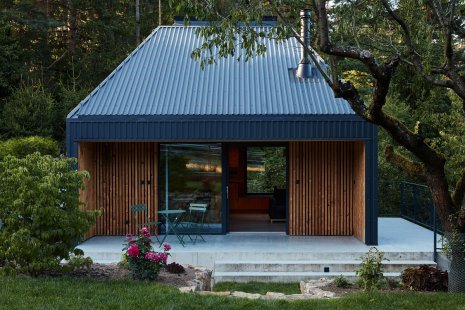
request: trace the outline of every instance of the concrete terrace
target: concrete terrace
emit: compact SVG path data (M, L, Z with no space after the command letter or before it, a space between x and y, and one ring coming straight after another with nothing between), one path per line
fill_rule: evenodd
M184 248L178 243L174 236L168 236L167 240L172 246L172 260L182 264L189 264L213 268L215 261L234 260L313 260L317 259L330 260L349 260L358 259L363 253L367 252L370 247L353 237L297 236L289 236L283 233L268 232L258 233L246 232L242 233L238 232L225 235L205 235L206 242L199 242L195 245L188 242ZM390 259L433 260L433 233L429 230L400 218L379 218L379 242L378 249L386 253L386 257ZM121 259L124 236L96 236L86 241L78 246L97 263L115 263Z

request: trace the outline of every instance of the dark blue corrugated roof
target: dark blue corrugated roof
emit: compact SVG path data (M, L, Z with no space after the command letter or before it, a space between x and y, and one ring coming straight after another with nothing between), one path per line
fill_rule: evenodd
M307 80L296 80L292 71L300 61L300 45L293 37L281 44L272 39L266 41L267 51L264 57L257 57L246 62L242 60L238 62L235 58L219 59L217 64L208 66L203 71L199 64L190 57L191 52L203 42L195 33L195 27L171 26L164 26L156 29L123 63L68 115L68 118L95 116L148 116L267 115L353 115L354 113L346 101L334 98L333 92L317 74L315 79ZM265 31L270 28L265 27L260 29Z

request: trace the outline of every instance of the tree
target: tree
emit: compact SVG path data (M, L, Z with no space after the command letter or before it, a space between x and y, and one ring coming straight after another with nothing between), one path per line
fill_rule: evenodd
M200 29L197 33L208 42L193 52L193 57L201 60L202 65L215 63L215 57L227 57L235 53L238 46L245 50L246 59L264 53L266 48L259 38L265 37L278 39L293 36L303 45L296 27L298 10L309 7L313 10L316 23L315 47L326 56L331 68L329 74L314 61L315 65L337 97L344 98L360 117L383 128L397 144L409 152L410 156L405 156L392 146L386 147L386 157L402 169L424 177L431 191L433 200L445 231L458 233L461 246L454 251L463 262L465 251L465 171L462 158L459 171L448 171L447 163L450 158L453 137L462 142L465 107L465 60L464 47L465 3L461 0L444 1L440 0L412 1L369 0L333 1L320 0L304 1L293 0L267 1L239 1L230 6L226 15L211 1L184 1L178 2L178 9L210 21L209 27ZM404 94L420 97L407 103L419 105L418 112L428 113L432 110L438 112L446 106L442 119L435 123L431 118L426 123L420 118L414 120L414 127L396 117L388 103L395 107L400 102L405 103L400 95L402 90L395 82L403 70L413 73L407 79L415 89L415 93L405 87ZM351 61L363 74L370 91L367 95L359 89L353 79L345 80L341 67ZM280 18L280 25L274 30L267 33L260 32L250 26L252 20L260 21L266 12L272 12ZM437 98L433 101L422 101L421 96L426 94L428 98ZM440 98L452 98L451 103L441 102ZM457 259L453 259L452 269L458 268ZM432 125L437 125L442 132L435 132ZM309 47L305 47L313 58L313 52ZM429 93L429 89L434 89L434 93ZM460 129L452 127L459 124ZM448 177L447 172L455 175ZM449 180L456 180L455 185ZM455 188L450 192L451 185ZM460 286L451 288L457 290Z

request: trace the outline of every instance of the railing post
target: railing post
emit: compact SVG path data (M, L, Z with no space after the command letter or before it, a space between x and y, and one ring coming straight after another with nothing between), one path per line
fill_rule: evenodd
M415 185L411 185L412 192L413 198L413 214L412 218L415 220L417 220L416 216L417 212L417 210L416 210L418 206L417 207L418 202L417 195L417 189Z
M438 263L437 262L437 235L436 218L436 213L434 203L430 203L432 204L433 212L433 237L434 247L433 258L434 262Z
M401 181L400 184L400 216L403 217L404 215L405 210L403 209L405 208L404 203L405 203L404 198L405 200L404 189L405 185L404 182Z

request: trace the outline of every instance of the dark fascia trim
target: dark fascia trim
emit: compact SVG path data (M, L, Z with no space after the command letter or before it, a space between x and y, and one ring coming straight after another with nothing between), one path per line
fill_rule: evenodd
M338 121L367 122L357 115L345 114L336 115L332 114L326 115L175 115L171 116L157 115L143 115L137 116L133 115L123 116L119 115L101 116L86 116L72 117L67 119L68 122L76 123L83 122L124 122L128 123L133 122L154 122L205 121L260 121L310 121Z

